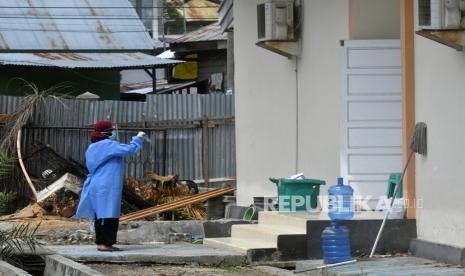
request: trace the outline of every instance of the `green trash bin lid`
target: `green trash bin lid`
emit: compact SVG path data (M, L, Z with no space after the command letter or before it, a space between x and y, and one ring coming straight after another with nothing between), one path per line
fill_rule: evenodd
M277 185L278 198L285 196L291 198L299 197L304 198L304 205L295 206L295 211L306 211L307 206L309 206L313 209L317 207L318 203L318 198L320 186L327 184L324 180L305 178L301 179L279 178L270 178L270 181ZM284 208L284 201L279 200L279 210L282 211L288 208Z
M306 178L302 179L298 179L280 178L269 178L270 181L278 185L283 184L295 184L314 185L324 185L327 183L323 180Z

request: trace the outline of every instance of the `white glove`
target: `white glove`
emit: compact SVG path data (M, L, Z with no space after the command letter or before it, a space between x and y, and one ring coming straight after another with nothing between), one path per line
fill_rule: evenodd
M142 131L139 131L137 135L137 136L144 137L146 136L146 133Z

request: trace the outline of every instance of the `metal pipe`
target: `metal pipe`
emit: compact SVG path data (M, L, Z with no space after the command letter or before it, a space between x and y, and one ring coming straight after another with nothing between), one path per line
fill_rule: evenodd
M349 261L332 264L324 265L308 269L298 271L294 271L294 274L297 274L306 272L310 271L323 269L340 266L348 264L351 264L357 262L357 260L351 260Z

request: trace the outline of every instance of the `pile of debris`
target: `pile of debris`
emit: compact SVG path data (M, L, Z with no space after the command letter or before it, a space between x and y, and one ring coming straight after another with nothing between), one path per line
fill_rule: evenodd
M28 157L23 159L27 166L27 173L34 182L34 188L39 187L40 191L33 191L37 196L37 201L14 214L0 218L2 220L8 220L52 217L69 218L74 215L79 202L79 196L85 179L88 173L87 169L81 164L73 160L67 160L55 152L51 147L40 143L36 143L30 147ZM153 172L149 172L140 181L130 177L125 179L121 209L123 214L128 214L162 204L188 197L198 192L198 187L194 181L180 181L178 175L161 176ZM205 206L201 203L196 203L191 205L174 208L168 214L163 214L162 219L203 219L205 215ZM148 219L161 216L147 216Z
M153 206L164 204L182 199L198 193L197 185L193 181L182 182L178 180L178 175L160 176L153 172L148 172L145 177L138 181L131 177L127 178L125 183L125 187L134 192L141 198ZM194 204L175 209L171 214L171 219L204 219L206 215L204 205L200 203L194 203Z

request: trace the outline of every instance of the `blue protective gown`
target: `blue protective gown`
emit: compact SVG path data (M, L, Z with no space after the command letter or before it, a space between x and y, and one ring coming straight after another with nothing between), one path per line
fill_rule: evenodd
M103 218L119 218L123 184L123 172L124 168L123 157L135 154L139 151L143 144L144 138L140 136L134 136L130 144L122 144L113 140L107 139L91 144L86 151L86 163L89 173L82 190L78 207L74 218L102 219Z

